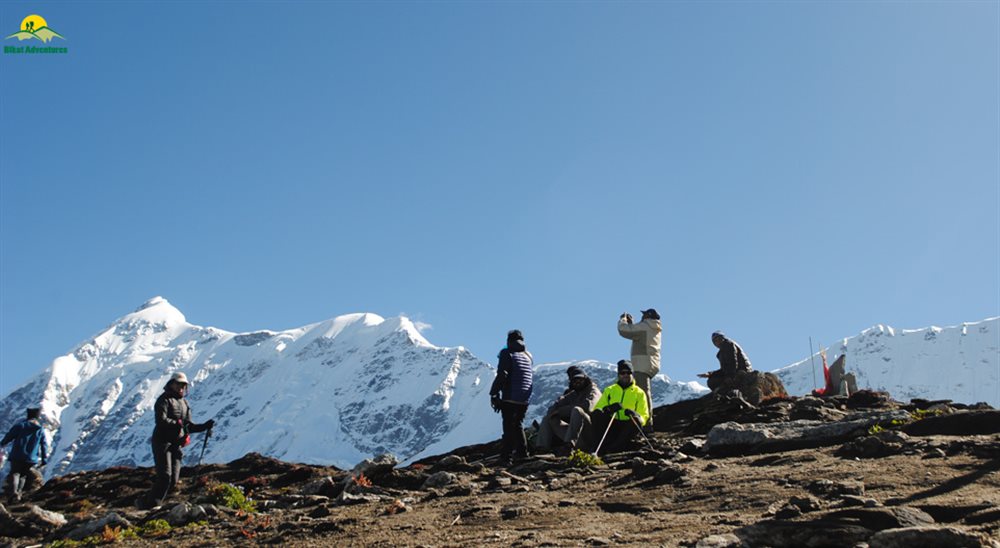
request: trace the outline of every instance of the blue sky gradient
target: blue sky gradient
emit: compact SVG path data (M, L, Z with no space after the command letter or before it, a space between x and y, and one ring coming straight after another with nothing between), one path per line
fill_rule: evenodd
M64 37L68 55L0 55L0 393L6 393L146 299L162 294L194 323L235 331L292 328L354 311L404 315L433 326L424 333L435 345L464 345L491 362L510 328L522 328L537 361L626 358L629 344L614 331L619 313L654 306L664 317L663 373L682 381L716 366L709 333L721 328L743 345L757 369L774 369L808 356L808 338L828 344L879 323L905 328L955 324L1000 315L1000 12L997 2L432 2L176 2L77 2L7 2L0 6L0 35L15 33L22 18L36 12Z

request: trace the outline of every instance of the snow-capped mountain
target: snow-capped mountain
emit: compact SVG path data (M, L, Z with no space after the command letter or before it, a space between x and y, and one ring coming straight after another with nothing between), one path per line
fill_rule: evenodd
M944 328L934 327L912 330L898 330L888 326L879 325L865 330L857 336L844 339L826 349L830 365L840 354L846 354L846 371L856 374L858 389L886 390L897 400L906 401L913 398L934 399L949 399L964 403L986 402L995 407L1000 407L1000 318L991 318L982 321ZM809 394L814 389L813 362L819 387L824 385L820 357L815 355L812 362L809 358L775 371L791 395Z
M353 314L283 332L262 331L238 334L188 323L181 312L158 296L65 355L55 359L48 369L0 401L0 421L7 426L22 418L25 407L40 405L51 435L53 449L47 476L117 465L151 465L149 441L153 425L151 408L172 373L182 370L192 382L189 399L195 423L215 418L216 426L205 456L206 462L227 462L253 451L284 460L349 467L378 453L391 452L404 461L445 452L456 447L498 439L502 424L490 408L488 392L496 367L479 359L463 348L440 348L429 343L405 317L384 319L373 314ZM566 387L565 364L540 365L531 411L539 415ZM694 383L672 383L663 377L655 381L657 405L696 395L705 389ZM611 363L579 362L602 386L615 377ZM186 460L198 459L201 435L195 435Z
M0 424L10 425L22 418L25 407L40 405L53 444L47 476L117 465L151 465L149 439L153 424L151 408L172 373L182 370L192 382L189 398L195 423L214 418L217 424L205 456L206 462L228 462L252 451L289 461L349 467L370 456L389 451L405 462L501 437L501 421L489 406L488 389L495 375L495 359L487 364L462 347L446 348L432 346L406 317L384 319L374 314L350 314L292 330L234 333L188 323L181 312L160 297L150 300L68 354L55 359L45 371L0 401ZM948 398L964 402L986 401L1000 407L1000 317L952 328L897 331L879 325L828 349L831 361L846 351L848 370L855 373L860 387L887 390L896 398ZM541 416L567 386L566 368L579 365L602 387L615 381L615 365L594 360L536 365L532 399L526 423ZM662 374L653 380L654 406L704 395L708 389L696 382L674 382ZM809 359L776 371L792 395L807 394L813 387ZM187 460L196 461L202 437L197 434Z

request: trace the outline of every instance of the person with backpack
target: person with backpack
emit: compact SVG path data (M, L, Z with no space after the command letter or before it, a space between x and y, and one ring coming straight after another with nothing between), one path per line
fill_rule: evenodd
M707 379L708 388L714 392L723 386L725 382L733 377L739 372L747 372L752 370L752 365L740 345L730 339L720 331L715 331L711 337L712 342L719 350L716 356L721 367L717 370L697 375Z
M9 454L10 468L6 487L9 505L20 502L24 492L33 490L37 483L41 483L41 475L36 466L45 466L47 462L48 443L40 418L41 408L27 408L26 413L26 419L14 425L0 441L0 448L12 443L11 450Z
M178 372L173 374L154 404L155 424L151 442L156 472L156 477L152 489L139 503L140 507L153 507L161 504L173 487L177 485L179 479L183 454L182 449L190 443L190 433L209 431L214 427L214 420L210 419L201 425L191 422L191 409L185 398L189 391L188 379L184 373Z
M620 451L636 436L643 425L647 424L650 414L647 404L647 397L634 380L632 364L627 360L621 360L617 363L618 381L604 390L590 417L591 426L588 430L589 445L595 451L599 448L603 454ZM604 442L600 444L603 436Z
M498 371L490 390L491 404L494 411L501 414L503 433L501 441L500 466L510 466L514 458L521 459L528 457L526 440L523 428L523 421L526 414L533 385L533 358L526 348L523 335L519 330L512 330L507 333L507 344L498 355Z
M620 317L618 324L618 331L621 336L631 340L630 360L634 370L634 381L645 394L647 399L647 408L650 412L649 421L645 428L652 431L653 423L651 414L653 407L651 385L651 379L660 371L661 334L662 330L660 316L655 309L641 310L641 321L635 324L630 313L623 313Z
M586 417L592 410L601 396L599 388L580 367L570 366L567 370L569 388L550 406L541 422L535 444L538 449L542 451L560 449L565 445L571 450L576 447L585 423L590 421Z

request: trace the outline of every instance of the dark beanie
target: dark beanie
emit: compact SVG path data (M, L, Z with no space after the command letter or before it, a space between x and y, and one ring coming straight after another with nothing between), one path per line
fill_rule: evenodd
M617 362L617 370L619 374L625 371L632 373L633 371L631 361L623 359Z
M41 409L36 407L31 408L27 408L26 413L27 419L35 419L40 417Z
M584 371L580 367L576 366L570 366L566 371L567 375L569 379L573 379L573 378L581 375L585 375Z

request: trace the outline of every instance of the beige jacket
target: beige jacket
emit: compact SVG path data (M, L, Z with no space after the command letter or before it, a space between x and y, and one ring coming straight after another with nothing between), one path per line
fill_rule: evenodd
M635 372L644 373L651 376L655 375L659 372L660 364L661 334L661 321L649 318L633 324L629 325L623 317L618 323L618 331L621 336L632 341L630 358Z

